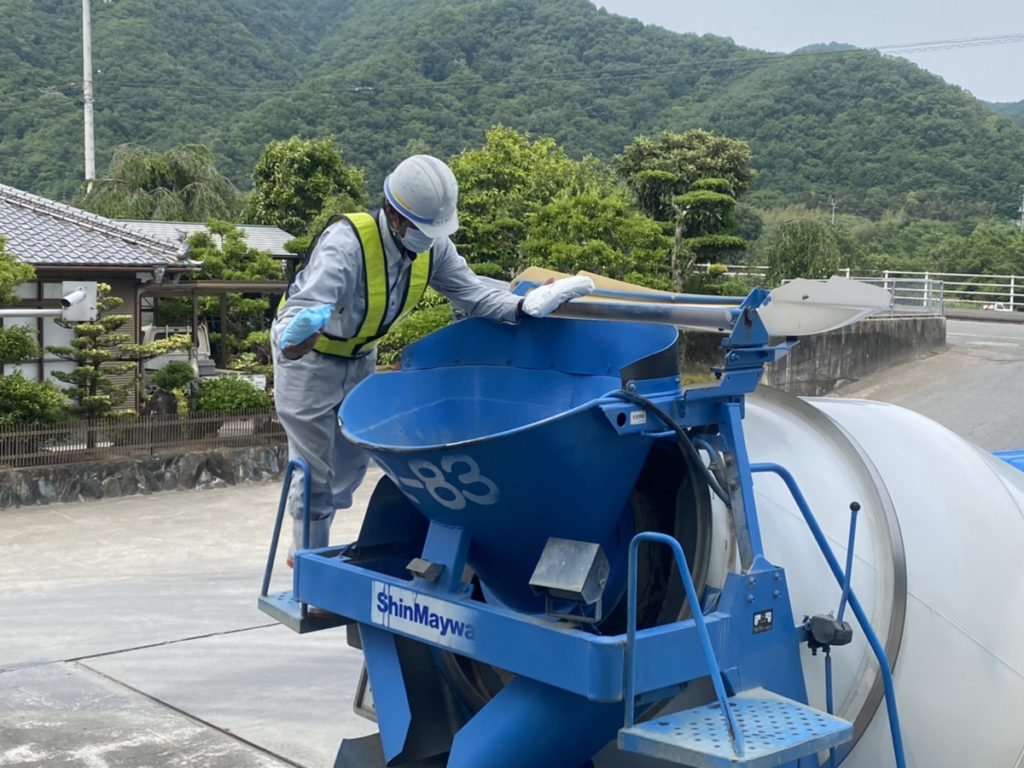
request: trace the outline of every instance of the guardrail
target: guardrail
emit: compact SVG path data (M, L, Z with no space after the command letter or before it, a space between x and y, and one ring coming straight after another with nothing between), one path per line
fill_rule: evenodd
M838 271L840 276L863 281L886 288L893 293L892 314L909 314L942 315L948 309L982 310L1000 312L1024 311L1024 276L995 274L991 275L922 271L886 270L879 272L858 271L847 268ZM728 265L726 275L762 282L769 268L763 265ZM698 264L695 269L707 269L710 264Z
M890 315L915 315L940 316L944 314L946 297L946 283L937 275L926 273L905 273L885 272L881 274L858 274L846 269L839 272L841 276L879 286L891 291L893 298ZM768 266L748 266L730 266L725 274L731 277L745 278L755 283L763 283L768 270ZM704 264L694 267L698 269L706 269L711 265Z
M1024 277L1012 275L982 275L962 273L948 273L893 271L885 271L882 276L884 280L904 281L908 280L939 281L943 301L947 306L960 308L999 311L1024 310ZM862 279L860 275L854 274L857 279Z

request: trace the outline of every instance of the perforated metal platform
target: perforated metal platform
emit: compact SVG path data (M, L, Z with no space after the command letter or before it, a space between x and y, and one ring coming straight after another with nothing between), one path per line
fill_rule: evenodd
M759 688L744 692L727 700L742 733L744 747L742 756L735 753L727 722L718 702L660 717L620 730L618 744L621 749L697 768L718 768L724 766L746 766L756 768L780 765L848 741L852 736L852 723Z

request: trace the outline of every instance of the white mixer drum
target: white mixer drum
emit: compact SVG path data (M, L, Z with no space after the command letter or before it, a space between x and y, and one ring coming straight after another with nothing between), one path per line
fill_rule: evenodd
M1024 571L1018 564L1024 553L1024 474L912 410L870 401L823 398L803 400L763 387L747 399L745 431L751 464L776 463L791 471L841 564L845 564L852 502L859 502L852 586L891 660L907 764L921 768L938 766L1010 768L1024 764ZM753 479L766 558L786 569L795 618L837 610L841 593L785 484L774 474L757 473ZM855 628L853 644L832 649L835 712L854 722L856 742L843 768L874 768L892 764L892 746L878 666L850 608L843 617ZM824 660L803 649L808 694L813 706L825 708Z

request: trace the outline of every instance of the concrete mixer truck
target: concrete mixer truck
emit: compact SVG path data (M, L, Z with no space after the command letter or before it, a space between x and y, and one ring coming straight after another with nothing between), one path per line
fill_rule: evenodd
M284 507L282 498L259 602L261 609L299 633L343 626L344 639L365 654L365 678L355 693L357 711L376 721L380 733L341 742L335 768L398 766L422 768L667 768L671 766L977 766L1011 768L1024 764L1024 578L1016 564L1024 547L1024 473L913 412L876 402L796 398L757 386L765 365L783 356L801 336L843 326L888 305L888 294L869 285L800 280L737 300L602 288L543 319L507 326L472 319L460 321L407 347L399 371L373 375L348 395L339 415L347 437L367 450L383 470L354 543L297 552L291 592L267 593ZM721 332L722 363L709 383L682 387L678 364L678 327ZM310 616L309 604L334 616ZM284 483L303 468L293 461Z

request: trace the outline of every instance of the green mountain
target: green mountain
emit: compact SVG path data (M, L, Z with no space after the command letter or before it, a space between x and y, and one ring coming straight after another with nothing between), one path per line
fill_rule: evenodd
M968 94L910 63L833 43L785 55L745 49L722 37L679 34L601 11L586 0L160 0L92 0L97 171L101 176L117 144L136 143L161 152L181 143L205 143L215 152L219 168L243 188L263 146L275 139L332 135L350 163L364 169L372 189L401 157L419 150L447 156L482 144L485 129L497 123L555 140L576 157L589 153L609 161L638 135L701 128L749 141L759 176L745 201L766 207L795 203L826 207L834 198L841 212L875 216L890 208L938 218L1015 214L1024 170L1024 130ZM0 181L60 200L75 197L83 177L80 0L0 0L0 27L6 44L0 52Z
M985 102L986 106L992 109L999 114L1011 119L1017 125L1024 128L1024 101L1018 102Z

